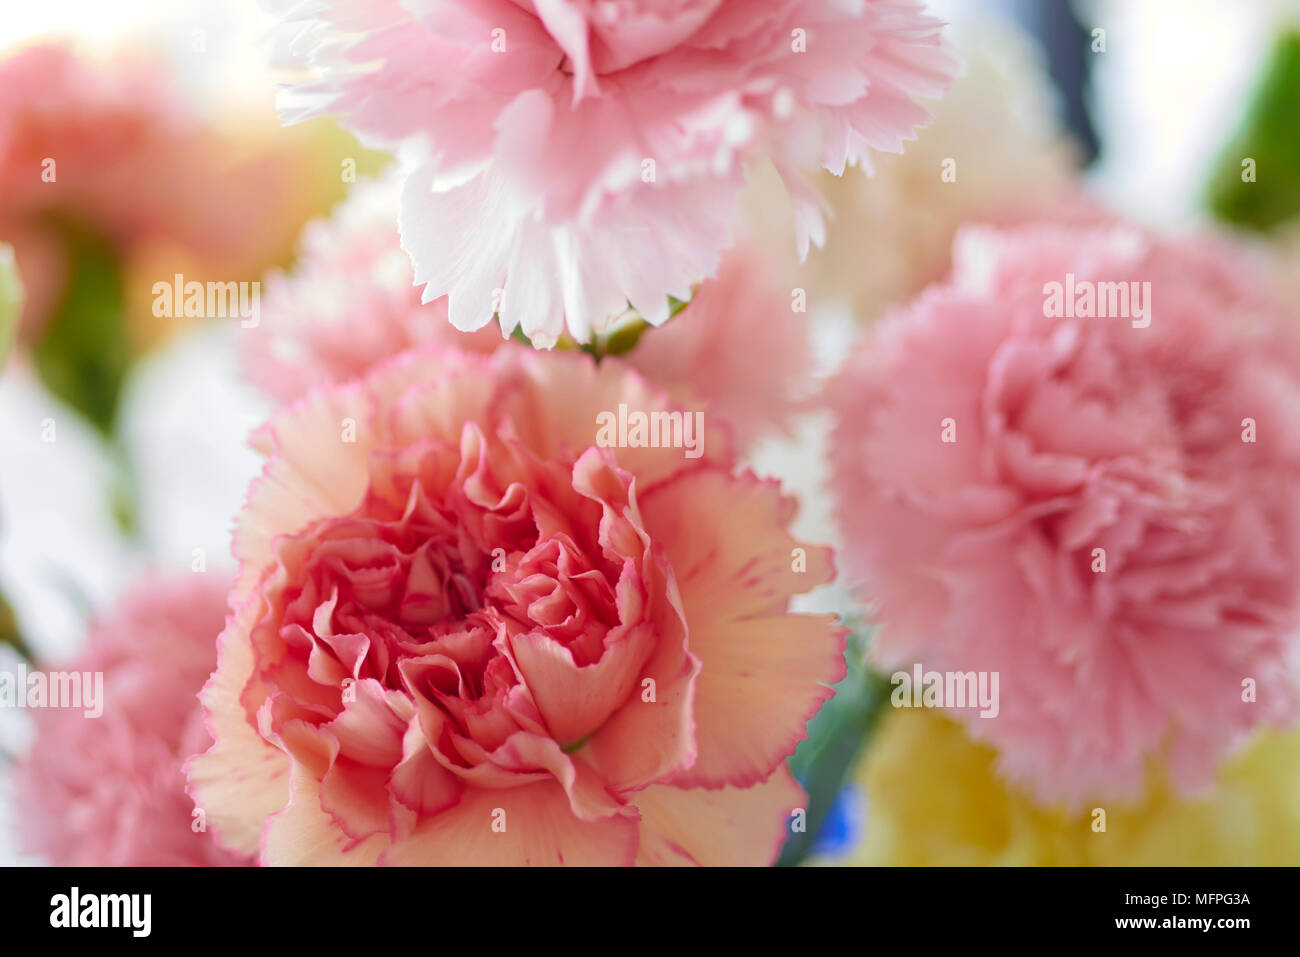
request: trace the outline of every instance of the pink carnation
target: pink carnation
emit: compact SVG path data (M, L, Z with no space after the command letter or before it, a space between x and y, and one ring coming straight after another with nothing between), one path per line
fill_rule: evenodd
M331 217L311 223L305 232L297 266L288 274L275 274L268 280L259 326L239 332L246 377L281 402L296 399L311 388L361 377L375 366L409 348L426 345L482 352L525 346L502 338L495 325L465 334L446 323L446 298L423 306L413 285L410 260L400 247L395 224L398 201L392 177L360 183ZM689 305L661 329L647 330L621 359L670 393L674 400L727 420L740 449L747 449L764 432L788 427L810 382L812 360L806 315L792 309L792 281L756 244L745 243L725 253L717 277L702 283Z
M186 794L182 761L211 744L203 726L197 695L215 664L215 640L225 620L226 582L202 574L185 579L143 582L90 631L88 647L79 658L54 670L103 673L102 714L89 718L83 709L34 709L36 732L33 750L15 772L15 812L22 847L58 866L222 866L248 863L220 849L203 829L195 830L194 805Z
M60 229L69 217L120 246L159 229L164 221L152 195L157 188L158 154L175 155L175 141L187 127L178 103L169 94L163 71L154 62L126 56L109 69L94 67L66 46L51 44L31 47L0 59L0 239L13 243L27 293L23 323L25 337L34 336L57 306L71 268Z
M320 158L308 148L317 146L271 127L275 140L239 115L238 131L226 129L208 105L192 102L173 63L154 52L129 49L94 58L65 43L42 43L0 57L0 242L12 243L25 290L21 335L25 342L37 341L65 298L86 243L111 254L115 268L120 268L132 346L146 345L169 328L172 320L152 315L153 283L182 271L191 279L227 279L258 273L287 253L310 209L323 200Z
M219 667L201 696L216 744L190 764L191 790L225 843L266 863L514 864L761 863L772 861L803 798L784 763L843 670L843 635L829 616L791 614L790 598L831 578L830 553L795 542L787 530L795 505L771 483L732 471L725 431L707 427L703 455L687 458L682 448L597 448L597 415L617 409L673 412L666 395L614 360L597 364L583 354L503 349L489 356L430 348L406 354L352 383L314 391L273 417L255 438L270 460L252 487L235 536L242 572L231 602L237 611L219 640Z
M668 4L646 0L330 0L287 10L286 37L316 77L289 90L283 105L290 120L335 110L360 135L378 145L414 144L416 160L403 195L402 235L427 301L448 294L450 322L463 330L479 329L498 311L507 332L520 325L535 345L552 346L566 326L580 342L601 331L630 305L655 325L667 319L670 295L685 301L695 283L716 271L721 250L730 245L744 163L771 160L796 196L801 250L823 234L821 200L801 176L818 165L841 173L847 164L869 163L869 149L898 152L929 115L911 95L939 96L945 91L955 63L939 46L940 25L912 2L813 0L680 0Z
M793 283L774 258L765 254L757 244L744 242L724 254L717 275L701 284L687 308L661 328L647 330L624 359L650 380L665 387L676 400L693 407L701 406L724 419L733 430L738 450L747 452L762 434L789 429L811 384L813 362L808 313L794 311Z
M973 735L999 748L1002 771L1048 800L1131 795L1140 787L1147 759L1165 756L1183 785L1198 783L1224 752L1257 725L1295 721L1298 711L1294 661L1300 545L1300 350L1286 316L1258 292L1266 283L1238 253L1221 245L1161 242L1133 230L1039 226L1008 232L968 229L957 236L954 277L885 321L829 387L835 412L834 485L851 571L879 612L874 657L887 668L1000 673L1000 713L993 719L959 711ZM1149 326L1130 305L1129 318L1053 318L1049 283L1066 284L1068 274L1078 283L1146 282ZM1255 700L1244 701L1247 678L1255 684Z
M409 257L401 250L396 224L398 184L391 177L358 183L330 218L310 222L303 232L297 264L291 274L276 273L269 277L261 311L262 322L241 332L242 357L248 378L281 402L294 399L312 387L360 377L374 366L413 346L433 344L485 352L493 350L504 341L495 326L464 334L446 323L446 299L424 306L414 283Z

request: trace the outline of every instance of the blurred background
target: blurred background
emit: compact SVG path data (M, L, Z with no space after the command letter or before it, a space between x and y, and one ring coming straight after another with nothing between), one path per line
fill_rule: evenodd
M379 171L387 163L327 120L280 128L266 38L272 19L252 0L119 0L113 3L47 1L12 5L0 20L0 244L11 245L24 292L20 309L6 308L14 280L0 260L0 670L25 657L57 661L82 645L87 621L143 570L230 569L229 524L259 463L244 438L268 411L267 401L239 378L236 321L154 317L151 288L160 277L254 281L290 265L303 224L330 211L353 180ZM951 234L963 220L1020 216L1030 204L1099 200L1139 220L1176 230L1214 219L1295 262L1300 231L1300 0L934 0L968 71L904 157L882 157L875 175L824 183L836 211L827 247L803 265L821 371L830 372L856 329L944 273ZM883 846L862 850L872 817L869 776L908 761L918 786L992 788L979 755L944 755L946 729L914 743L926 760L895 734L876 772L856 770L859 743L878 716L880 686L855 671L794 761L812 795L810 832L787 847L786 861L880 860ZM769 441L753 456L756 469L781 477L804 502L799 531L809 540L836 541L821 483L826 421L810 412L793 438ZM0 863L37 863L16 852L8 792L10 758L25 750L31 731L24 712L0 708ZM752 225L793 256L792 244L756 182ZM959 189L936 189L933 170L948 156L962 164ZM845 588L833 586L810 598L812 605L841 612L853 608ZM1255 157L1267 176L1243 189L1241 156ZM43 183L33 173L47 156L57 159L57 179ZM984 814L1005 830L1012 796ZM1139 834L1153 836L1163 825L1135 822ZM1005 835L992 834L991 846L1012 847Z

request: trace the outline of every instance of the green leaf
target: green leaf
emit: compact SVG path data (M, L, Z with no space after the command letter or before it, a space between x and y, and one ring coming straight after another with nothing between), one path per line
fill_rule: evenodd
M1251 101L1242 126L1226 148L1208 186L1208 205L1216 216L1229 222L1258 230L1266 230L1284 221L1300 215L1300 38L1300 32L1289 32L1279 37ZM1254 160L1254 182L1243 181L1243 161Z
M629 322L605 336L593 336L588 342L576 342L567 334L561 336L556 347L561 350L578 350L590 355L598 361L607 356L623 356L635 348L643 334L652 327L649 322L629 310ZM669 319L676 317L690 302L669 296ZM525 345L532 346L530 339L524 334L521 327L516 327L511 337Z
M23 289L17 270L12 246L0 243L0 373L4 369L16 339L21 310Z
M607 337L602 354L612 356L621 356L633 350L639 341L641 336L651 325L644 320L639 318L616 330Z
M848 640L846 677L835 686L836 693L808 723L808 739L800 743L789 763L792 773L800 780L808 794L806 832L790 834L777 866L795 866L807 856L830 809L846 782L868 737L889 698L890 686L888 679L869 670L865 664L866 633L855 630Z
M112 248L101 238L78 226L64 225L72 278L64 299L34 351L35 366L48 389L90 420L106 437L111 433L122 385L133 355L128 334L120 266Z

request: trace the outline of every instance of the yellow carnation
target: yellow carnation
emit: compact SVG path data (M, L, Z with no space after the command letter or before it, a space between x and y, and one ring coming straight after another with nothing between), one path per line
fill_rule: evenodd
M859 766L856 777L867 801L865 837L848 859L836 863L902 865L1255 865L1300 865L1300 733L1263 732L1221 768L1216 786L1195 798L1177 797L1159 775L1154 773L1145 798L1139 805L1104 805L1106 831L1095 831L1092 807L1075 814L1044 807L1004 783L994 772L994 751L971 741L959 726L936 711L901 710L885 715Z

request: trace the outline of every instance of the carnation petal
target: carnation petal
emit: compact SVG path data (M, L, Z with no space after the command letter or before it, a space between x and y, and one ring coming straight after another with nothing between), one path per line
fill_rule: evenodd
M783 764L766 779L746 788L725 787L714 790L685 789L668 785L655 785L638 792L633 798L641 817L641 842L636 863L651 866L766 866L774 863L788 835L793 813L806 807L806 794Z
M765 778L804 735L804 724L832 694L828 686L844 676L844 630L835 626L834 617L786 614L789 598L831 579L830 550L801 545L785 531L795 503L781 496L775 483L709 470L682 476L643 497L643 508L651 535L666 544L690 627L690 648L703 662L696 688L695 707L699 756L693 767L676 780L696 786L745 785ZM801 548L807 571L793 571Z
M469 789L454 808L421 822L412 835L397 841L382 854L381 863L397 866L605 866L630 864L636 855L637 823L628 817L615 816L599 821L582 821L574 815L561 785L548 781L509 789Z
M285 754L260 737L248 720L240 698L253 672L254 660L247 633L264 612L265 606L260 596L253 596L238 610L217 640L218 666L200 694L213 744L207 751L190 759L186 766L190 793L220 842L232 850L249 855L257 854L263 818L283 808L289 797L289 761Z
M290 801L285 808L267 817L261 838L261 863L265 866L369 866L375 864L389 842L386 835L376 834L362 841L353 840L337 827L321 806L320 785L302 765L295 765L291 773Z

